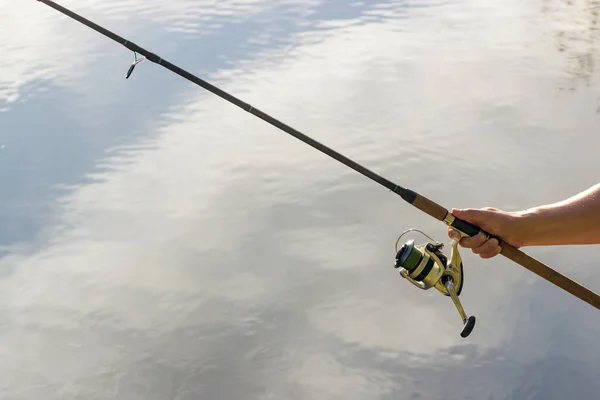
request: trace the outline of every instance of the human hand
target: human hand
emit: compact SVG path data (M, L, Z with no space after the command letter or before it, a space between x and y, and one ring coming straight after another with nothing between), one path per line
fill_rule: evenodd
M522 239L519 237L522 231L519 226L521 221L521 214L516 212L510 212L504 211L494 208L487 207L479 209L452 209L451 213L456 217L476 225L489 234L501 239L505 242L518 248L522 245ZM459 246L471 249L473 253L485 259L493 257L497 255L501 252L501 247L497 238L488 238L481 232L474 236L461 238L459 232L449 227L448 230L448 236L454 240L459 240Z

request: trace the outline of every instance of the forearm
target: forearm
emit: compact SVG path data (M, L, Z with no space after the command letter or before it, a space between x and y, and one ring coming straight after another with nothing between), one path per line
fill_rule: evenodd
M523 220L523 225L522 229L523 235L522 241L524 246L564 245L577 244L600 244L600 183L586 190L565 200L555 203L532 208L522 212Z

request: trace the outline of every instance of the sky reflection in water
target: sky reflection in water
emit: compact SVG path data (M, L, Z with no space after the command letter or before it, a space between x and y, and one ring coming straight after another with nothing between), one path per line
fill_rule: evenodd
M459 338L460 320L449 299L413 288L392 270L394 241L401 231L415 226L444 241L445 228L355 172L164 69L144 62L128 81L123 80L132 54L100 35L34 0L15 7L2 0L2 13L0 81L0 252L0 391L3 399L73 398L172 399L537 399L590 398L599 390L596 310L504 259L482 261L464 251L467 283L461 299L468 313L477 315L478 324L469 340ZM598 90L594 2L446 2L236 1L220 2L180 0L168 2L65 2L61 4L130 39L393 180L450 207L495 206L512 210L561 199L597 182ZM597 247L532 249L527 252L590 287L600 288L596 273Z

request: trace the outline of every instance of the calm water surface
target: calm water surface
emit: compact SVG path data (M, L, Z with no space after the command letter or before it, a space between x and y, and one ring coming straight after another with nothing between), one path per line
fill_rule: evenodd
M444 226L373 182L262 121L155 64L142 63L127 82L123 77L133 57L126 49L37 1L0 1L0 399L106 399L596 399L600 388L600 312L505 258L482 260L463 250L467 282L461 298L467 311L479 320L469 339L460 338L461 321L450 300L432 291L417 290L393 270L394 242L404 229L419 228L447 243ZM198 75L398 183L418 191L448 207L497 207L513 210L561 200L599 181L600 121L598 1L521 0L391 1L256 0L66 1L62 4ZM589 287L600 291L599 247L527 248L528 253Z

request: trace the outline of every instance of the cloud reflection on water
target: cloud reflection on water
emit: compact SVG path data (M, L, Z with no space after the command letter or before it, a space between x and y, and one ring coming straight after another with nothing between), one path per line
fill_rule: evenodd
M498 260L468 270L471 285L464 295L465 307L483 315L470 341L458 338L459 320L448 299L411 289L391 270L392 244L401 227L432 224L360 176L218 98L191 86L166 113L152 116L162 124L142 144L115 151L101 161L103 170L93 174L94 182L77 187L61 198L58 224L48 226L28 248L11 248L11 254L1 260L0 301L2 376L8 377L0 388L14 398L115 397L126 399L206 398L382 398L438 398L450 391L457 398L507 398L539 395L549 383L548 351L574 374L566 386L587 383L578 393L589 393L593 369L583 369L586 349L563 327L565 305L535 313L537 302L521 292L521 273L497 272L497 280L489 279L489 270L505 262ZM533 112L534 126L542 131L554 123L565 130L578 123L566 114L547 121L557 103L541 108L526 104L536 89L547 90L543 78L527 82L514 79L525 22L497 37L503 19L524 12L512 2L499 12L494 7L474 6L466 14L457 6L437 6L443 18L428 10L415 10L410 18L340 23L290 39L294 46L285 54L267 49L233 68L214 72L211 81L278 118L378 170L403 175L403 182L433 194L449 191L451 183L429 183L423 178L434 172L455 177L453 172L420 170L427 162L439 167L451 162L453 170L464 172L462 179L480 180L479 171L468 173L473 163L493 173L488 189L493 193L507 164L524 163L469 149L466 139L450 140L462 130L463 138L492 141L503 132L492 124L483 135L472 118L481 116L519 123ZM550 59L539 47L527 67L534 71ZM576 338L592 344L594 322L586 322ZM407 15L402 3L389 3L389 15ZM464 25L462 33L435 34L448 26ZM572 354L554 349L565 337ZM525 298L532 309L519 312L516 306ZM498 201L514 201L511 193L500 194ZM138 74L135 82L147 83L150 75ZM443 146L431 144L443 135L449 135ZM557 152L563 141L547 138ZM477 15L482 25L465 25ZM409 139L401 132L421 132ZM60 69L74 65L62 59ZM463 33L469 40L455 41Z

